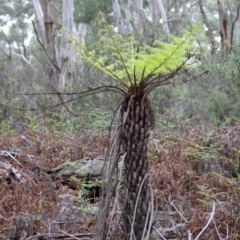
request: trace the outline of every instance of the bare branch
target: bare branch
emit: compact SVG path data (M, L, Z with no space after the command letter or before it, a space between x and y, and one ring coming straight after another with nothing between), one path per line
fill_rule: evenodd
M213 219L214 213L215 215L215 211L216 205L215 207L215 203L213 200L212 212L209 219L207 223L201 231L194 240L200 239L199 238L202 234L207 228Z
M188 221L187 220L183 215L177 208L174 204L173 202L175 201L171 201L171 196L169 196L169 201L170 203L180 216L187 224Z
M214 54L215 52L215 43L213 31L211 26L208 20L204 10L202 0L198 0L198 3L202 17L203 20L208 29L207 34L212 45L211 54Z
M153 228L156 232L163 240L167 240L157 229L154 225Z
M37 17L40 28L43 34L45 34L44 20L42 19L44 19L44 15L40 4L38 0L32 0L36 14L36 18Z
M100 87L93 89L91 89L87 91L75 93L63 93L59 92L51 93L45 93L37 94L39 93L33 94L15 94L18 95L40 95L53 94L57 94L60 100L60 102L54 105L41 107L37 108L32 108L28 110L34 111L39 110L43 110L50 109L61 106L64 106L67 111L72 115L75 117L76 117L80 116L77 114L73 114L73 113L67 106L67 104L80 99L91 95L100 93L105 92L114 92L122 94L124 97L126 94L124 91L117 87L113 86L102 86L104 87ZM76 94L81 96L78 96L69 100L64 101L62 97L62 95L74 95ZM23 109L19 109L17 110L21 110ZM24 110L26 110L25 108Z
M93 88L89 88L88 90L80 92L72 92L68 93L56 92L40 93L17 93L16 95L34 95L54 95L58 94L65 95L78 95L87 93L101 90L102 92L105 91L111 91L119 93L124 96L126 95L126 92L120 88L116 86L112 86L110 85L108 86L104 86Z
M27 60L23 54L19 54L15 52L11 52L15 55L18 56L26 63L34 70L35 73L36 71L36 69L34 68L29 60Z
M78 238L71 234L69 234L66 232L62 230L59 231L65 235L77 240L92 240L89 238ZM92 235L91 234L91 236L92 236Z
M159 9L160 10L163 21L163 24L162 24L166 35L168 36L170 33L169 27L168 24L168 20L167 16L162 0L157 0L157 4Z
M37 31L34 21L32 21L33 26L35 34L36 34L37 39L39 43L43 49L45 53L49 60L52 64L58 71L60 73L61 70L60 69L54 62L50 57L46 49L41 41L40 41Z
M4 37L7 42L9 49L9 55L2 50L1 51L7 56L10 61L11 59L11 47L10 42L7 37L3 30L2 29L2 33Z

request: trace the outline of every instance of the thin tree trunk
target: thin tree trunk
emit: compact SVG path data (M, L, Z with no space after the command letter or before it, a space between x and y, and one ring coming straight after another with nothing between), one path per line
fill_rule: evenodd
M234 44L234 42L237 47L240 43L240 17L239 19L240 11L240 5L237 7L236 14L234 21L232 22L230 38L230 45L231 49L233 48ZM234 31L235 33L235 42L234 39Z
M236 46L240 45L240 18L238 18L236 26L236 38L235 36L236 43L235 41ZM239 12L239 9L238 10Z
M138 18L139 27L141 27L142 31L143 38L144 37L145 37L147 33L146 34L145 20L143 8L143 0L135 0L136 4L137 11L138 15L137 14ZM139 32L139 29L138 30Z
M150 3L150 15L154 23L157 21L157 7L156 0L151 0Z
M157 0L157 4L159 9L161 13L161 15L163 22L163 28L165 32L165 33L167 36L171 33L170 32L168 24L168 20L167 16L162 0Z
M125 13L126 17L124 23L126 25L124 25L130 33L131 32L134 30L134 25L132 20L131 22L132 14L130 10L131 8L131 0L127 0L127 1L124 6Z
M43 5L44 17L45 35L47 47L50 50L54 53L54 48L51 46L54 45L54 24L52 10L51 4L51 0L43 0L44 4Z
M55 44L54 33L54 24L52 11L51 4L51 0L42 0L42 9L41 6L37 0L32 0L34 5L36 15L41 29L44 22L44 32L42 36L41 36L43 40L43 44L47 55L47 59L51 61L47 61L46 66L46 73L48 74L49 78L48 84L55 89L58 90L59 86L59 70L57 60L57 53Z
M61 70L59 78L59 88L60 90L66 87L67 86L70 91L72 87L72 83L73 63L74 61L73 50L69 41L70 36L73 32L73 8L74 10L73 4L73 0L63 0L62 24L62 25L65 31L62 37L61 49L60 68Z
M43 41L45 41L45 33L44 18L43 12L40 4L38 0L32 0L34 7L36 18L37 18L39 27L41 34L40 34Z
M226 10L224 4L224 0L217 0L218 5L219 19L220 30L221 42L221 49L222 57L224 57L228 52L228 45L227 40L228 36L227 29L227 15Z
M121 12L120 6L118 0L112 0L114 12L115 21L117 25L119 33L123 33L123 22Z
M204 22L204 23L208 29L207 32L208 37L211 44L212 44L211 49L211 54L213 55L215 52L216 47L215 46L215 41L213 31L211 26L208 20L204 10L202 0L199 0L198 3L200 10L201 16L202 14L202 18Z
M85 44L85 38L87 34L88 29L88 25L85 23L80 23L78 27L78 33L79 43L81 44Z

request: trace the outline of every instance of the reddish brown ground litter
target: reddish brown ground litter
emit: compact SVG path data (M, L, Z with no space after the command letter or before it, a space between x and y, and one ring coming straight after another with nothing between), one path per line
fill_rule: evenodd
M149 147L150 151L149 158L152 164L150 181L152 186L157 210L160 216L156 217L155 227L163 234L166 239L170 239L174 237L178 239L187 239L188 232L192 234L193 240L206 225L212 212L214 201L215 209L213 218L201 236L201 240L218 239L240 239L240 126L233 127L223 127L216 129L204 127L188 128L181 134L155 132L150 138ZM94 215L87 213L84 208L79 208L79 203L73 196L79 196L79 188L69 186L71 181L64 185L59 179L54 179L48 174L48 170L67 161L73 162L87 156L94 158L100 155L105 155L108 145L108 133L101 136L96 136L88 132L72 138L62 136L58 133L52 133L28 131L21 135L17 134L0 135L0 239L8 240L33 239L74 239L66 234L71 234L79 238L83 237L91 239L94 228ZM90 207L96 207L96 203Z

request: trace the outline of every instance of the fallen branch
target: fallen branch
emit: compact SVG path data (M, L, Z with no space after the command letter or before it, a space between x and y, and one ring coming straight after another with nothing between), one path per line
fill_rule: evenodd
M197 236L194 240L200 239L199 238L205 230L206 230L210 223L213 219L213 218L215 211L215 203L213 200L213 203L212 212L208 221L206 225L205 226Z
M167 240L157 229L154 225L153 228L156 232L163 240Z
M72 239L81 240L92 240L89 238L79 238L75 237L75 235L69 234L64 231L60 230L60 232L68 236L74 238ZM94 236L91 234L81 234L82 237L89 236ZM76 235L78 236L79 236L81 235Z
M169 201L170 203L180 216L183 220L184 219L185 222L188 223L187 219L183 216L183 215L175 206L173 202L172 200L171 202L171 196L169 196Z
M24 167L10 152L6 151L0 151L0 156L6 157L7 156L11 157L12 159L18 163L18 165L22 166L23 167Z
M93 234L84 233L82 234L69 234L61 230L59 231L62 233L46 233L34 235L27 238L26 240L37 239L42 239L42 237L48 236L48 238L54 238L52 239L57 238L55 239L64 238L62 239L66 238L66 236L70 237L74 239L81 240L91 240L91 238L88 238L93 236ZM78 238L79 237L81 238Z

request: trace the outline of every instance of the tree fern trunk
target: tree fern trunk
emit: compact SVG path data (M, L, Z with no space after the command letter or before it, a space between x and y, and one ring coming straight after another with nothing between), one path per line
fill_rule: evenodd
M129 239L132 232L134 235L132 239L141 240L143 233L145 227L149 227L149 220L147 216L148 215L150 200L148 182L149 163L148 162L148 146L147 146L149 134L149 130L151 126L151 108L148 100L143 94L129 94L122 105L122 125L121 140L123 149L126 154L124 161L124 166L123 181L124 193L121 201L123 205L122 217L124 229Z

